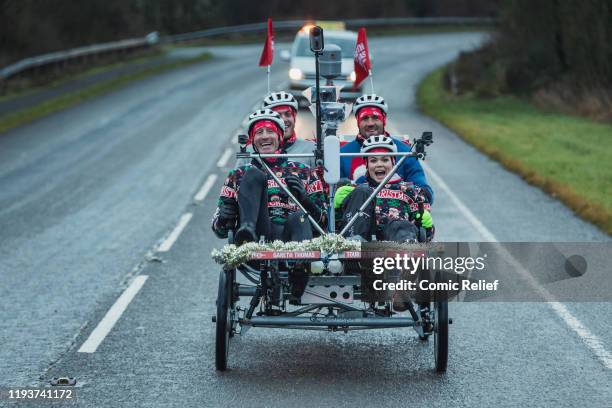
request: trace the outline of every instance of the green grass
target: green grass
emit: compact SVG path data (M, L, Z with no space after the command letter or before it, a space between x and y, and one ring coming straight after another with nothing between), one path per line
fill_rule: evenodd
M601 227L607 233L612 234L612 125L593 122L587 119L555 113L541 111L530 103L510 96L506 96L483 100L470 96L452 96L442 87L443 68L432 72L420 85L417 98L422 110L455 131L464 139L509 169L520 174L526 181L541 188L553 196L559 198L579 215Z
M59 96L34 106L0 117L0 134L10 129L30 122L48 115L68 108L88 99L101 95L124 86L132 82L165 72L174 69L200 62L210 59L211 55L207 53L194 58L179 60L152 67L144 68L135 72L95 84L82 90Z

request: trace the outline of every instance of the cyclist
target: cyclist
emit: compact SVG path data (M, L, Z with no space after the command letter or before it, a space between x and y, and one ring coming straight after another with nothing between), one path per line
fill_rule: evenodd
M365 216L361 216L349 229L348 236L359 236L368 241L374 234L379 240L390 241L416 241L418 237L418 229L415 223L425 228L427 241L432 240L434 233L434 228L430 212L430 206L425 189L405 180L399 174L394 174L378 193L375 199L371 201L365 211ZM396 156L366 156L365 165L366 172L363 183L356 186L344 186L340 187L333 206L341 208L341 220L340 225L346 225L368 198L390 172L396 161ZM367 138L363 143L360 152L365 153L388 152L398 152L397 145L391 137L384 135L378 135Z
M283 152L289 154L294 153L298 154L303 153L312 153L315 149L315 144L311 141L298 138L295 131L296 121L299 106L298 102L292 94L284 91L280 91L271 93L265 97L262 106L263 109L270 109L280 114L285 126L283 145ZM315 164L313 157L290 157L289 159L295 162L306 164L313 169ZM240 159L237 163L237 167L248 164L248 160ZM250 146L248 150L252 151Z
M262 236L269 240L281 239L285 241L299 241L312 238L312 230L308 218L279 186L271 175L267 173L256 158L249 163L230 172L222 188L218 203L218 207L213 217L212 229L219 238L226 238L229 229L238 228L235 235L235 241L237 245L247 242L256 241ZM268 158L262 159L282 183L286 185L291 192L316 221L323 225L326 216L325 201L321 180L317 176L307 165L282 158ZM248 121L248 130L249 140L255 152L262 153L281 153L283 146L285 124L278 113L269 109L263 109L250 114Z
M375 94L366 94L358 98L354 103L353 108L359 131L355 139L341 147L341 153L355 153L359 152L365 140L370 136L383 135L390 137L399 152L407 152L411 150L411 146L401 139L389 135L385 130L387 120L388 106L383 98ZM434 194L428 183L422 168L417 158L406 158L398 170L398 175L404 180L422 188L429 202L433 203ZM361 157L341 157L341 176L359 183L364 181L366 174L365 160Z

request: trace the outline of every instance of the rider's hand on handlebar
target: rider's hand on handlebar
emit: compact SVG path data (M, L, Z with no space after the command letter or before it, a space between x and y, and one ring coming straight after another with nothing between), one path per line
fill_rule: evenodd
M237 202L232 200L228 200L223 202L220 208L219 213L219 219L222 223L226 225L230 224L234 225L238 217L239 211Z
M339 187L335 194L334 199L334 208L337 209L341 208L343 202L347 197L356 187L351 185L344 185L340 187Z
M427 229L432 227L433 225L433 220L431 214L428 210L424 210L421 218L421 214L417 212L415 215L416 220L417 219L421 219L421 225L423 227Z
M284 178L284 180L288 188L295 197L302 203L307 198L307 194L306 189L301 179L295 175L289 175Z

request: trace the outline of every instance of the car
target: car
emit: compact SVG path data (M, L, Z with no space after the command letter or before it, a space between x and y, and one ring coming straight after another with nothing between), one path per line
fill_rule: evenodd
M302 104L306 100L301 93L306 89L315 85L315 60L313 52L310 50L309 33L310 26L304 26L296 35L290 52L281 53L282 59L290 62L289 77L289 90ZM333 81L334 85L341 86L340 100L352 102L362 94L362 85L356 88L353 87L356 76L354 70L354 52L358 33L346 30L332 30L324 30L324 45L334 44L339 46L342 51L342 61L341 76ZM323 77L320 84L325 85Z

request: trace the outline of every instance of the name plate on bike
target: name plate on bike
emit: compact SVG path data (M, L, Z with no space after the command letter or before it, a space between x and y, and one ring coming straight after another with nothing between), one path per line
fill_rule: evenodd
M360 259L361 257L361 251L344 251L339 255L339 259Z
M362 250L360 251L344 251L338 255L338 259L344 260L359 259L370 259L380 257L386 258L389 257L394 257L398 255L402 256L405 255L412 257L423 257L427 255L427 251L421 250L394 250L378 251Z
M310 259L319 260L321 257L321 251L258 251L253 253L250 260L277 260Z

